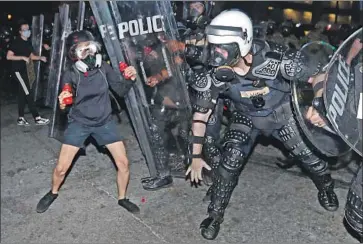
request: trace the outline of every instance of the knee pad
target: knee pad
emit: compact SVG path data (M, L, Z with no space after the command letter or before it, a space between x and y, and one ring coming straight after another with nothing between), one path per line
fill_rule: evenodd
M207 160L210 164L213 169L215 169L218 167L221 157L221 153L220 148L216 145L216 141L210 136L207 136L203 148L203 153Z
M224 150L223 155L221 161L221 165L219 168L219 172L226 177L237 176L238 176L242 169L245 163L245 157L246 159L245 153L244 153L242 148L237 144L233 143L226 143L223 149Z
M227 144L232 143L230 144L235 144L238 148L238 146L241 147L246 144L247 144L250 139L250 138L249 134L246 133L239 130L233 129L229 129L225 134L222 145L225 148Z

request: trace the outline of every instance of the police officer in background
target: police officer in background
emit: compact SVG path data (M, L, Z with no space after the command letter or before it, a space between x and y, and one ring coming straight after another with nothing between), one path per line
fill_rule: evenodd
M287 47L291 48L300 49L300 45L299 41L295 35L294 32L294 23L290 20L283 22L281 26L281 31L282 35L284 38L284 45Z
M309 42L318 41L323 41L327 43L329 43L329 39L327 35L324 33L328 24L328 22L324 21L319 21L314 25L315 29L309 32L305 37L301 38L301 46Z
M2 91L7 98L11 94L15 93L13 87L14 87L11 81L11 76L9 71L10 69L10 65L11 63L6 60L6 54L10 44L12 35L11 32L11 28L7 26L2 26L0 29L0 81L1 93Z
M266 36L266 40L269 41L282 45L284 45L285 41L283 35L278 31L278 27L275 21L269 20L267 25Z

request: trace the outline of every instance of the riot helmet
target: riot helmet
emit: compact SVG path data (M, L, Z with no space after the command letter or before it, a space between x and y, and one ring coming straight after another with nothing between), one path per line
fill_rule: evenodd
M51 26L47 25L49 24L44 24L43 31L43 36L45 40L50 40L52 37L52 30Z
M284 37L289 37L292 33L293 29L293 25L292 21L284 21L286 22L282 23L281 28L281 33L283 36Z
M184 19L186 22L186 26L189 28L194 30L198 28L204 29L207 24L208 24L209 20L209 16L212 6L214 3L210 1L192 1L190 2L184 2L184 12L186 12L184 15Z
M3 26L0 31L0 38L1 40L5 40L10 39L11 35L11 31L10 27L4 26Z
M67 41L68 55L71 60L75 62L76 68L82 72L86 72L93 69L101 66L102 60L102 56L98 53L101 49L101 44L95 41L94 36L88 31L83 30L81 31L77 31L73 32L67 37Z
M273 35L276 29L276 23L273 21L268 21L266 32L267 35Z
M210 48L210 65L213 66L225 66L223 65L231 66L235 65L241 57L245 57L249 52L252 46L253 34L252 21L246 14L238 10L225 10L214 18L206 29L207 38Z

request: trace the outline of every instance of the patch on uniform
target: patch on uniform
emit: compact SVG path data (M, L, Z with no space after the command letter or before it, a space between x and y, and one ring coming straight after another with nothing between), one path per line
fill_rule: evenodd
M240 91L240 94L242 98L248 98L261 95L265 95L269 93L270 91L269 87L265 87L261 89L258 89L250 91Z
M277 77L281 61L274 59L268 58L263 63L258 66L257 66L252 70L252 74L257 77L259 78L270 79L274 79Z
M209 119L208 121L208 125L212 125L216 124L217 118L216 120L216 116L212 114Z

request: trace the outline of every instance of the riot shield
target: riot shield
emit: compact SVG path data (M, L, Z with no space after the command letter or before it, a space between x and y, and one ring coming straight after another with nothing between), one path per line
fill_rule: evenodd
M129 114L142 151L145 156L151 177L163 173L163 165L170 165L172 172L184 172L184 161L187 151L187 137L191 119L191 109L186 86L181 70L183 60L179 57L180 46L176 24L170 2L164 1L145 2L135 1L110 2L92 1L90 3L113 67L119 73L118 66L119 62L125 60L128 64L137 68L138 74L137 80L125 99Z
M55 13L54 18L52 33L51 46L50 57L49 55L48 64L49 68L48 75L47 85L45 101L45 106L49 107L54 108L54 102L56 99L57 95L55 92L55 87L57 83L56 81L57 79L57 64L58 66L60 60L63 55L60 51L60 49L61 45L60 45L62 33L61 28L60 21L60 17L59 13Z
M327 117L335 130L344 141L355 151L362 157L362 119L363 101L362 82L363 65L362 34L362 27L341 44L328 65L326 80L324 84L324 100L327 111Z
M33 16L32 23L32 35L31 39L33 48L34 50L34 54L38 56L42 56L43 31L44 20L44 16L42 15L38 15L40 16ZM33 82L33 84L30 84L32 89L33 89L33 100L36 101L40 99L42 95L41 93L42 89L41 84L41 71L40 73L41 65L41 61L33 61L34 63L34 68L35 78Z
M312 79L308 81L303 81L294 79L291 84L293 105L297 120L304 134L314 147L324 154L333 157L345 154L350 149L339 136L335 132L326 118L325 121L327 125L324 127L319 127L312 124L306 118L309 109L312 109L314 94ZM308 58L306 66L315 67L319 66L323 67L327 65L334 52L334 48L328 44L321 42L312 42L303 46L300 51ZM322 117L326 117L324 109L323 111L319 111ZM322 75L320 75L315 78L322 80Z
M49 79L48 83L53 85L47 85L52 88L50 91L51 95L49 96L52 103L53 113L52 119L50 125L49 136L58 140L62 142L63 135L66 128L67 122L67 115L59 110L58 101L58 95L60 92L60 88L61 76L65 68L70 65L70 61L66 55L66 39L70 33L80 27L78 24L80 22L76 19L81 15L78 13L83 11L84 14L84 9L80 9L79 6L84 6L77 3L72 3L70 4L64 4L59 7L59 19L58 30L54 29L55 32L53 33L56 46L52 47L54 51L54 69L52 75L53 76L49 75Z

